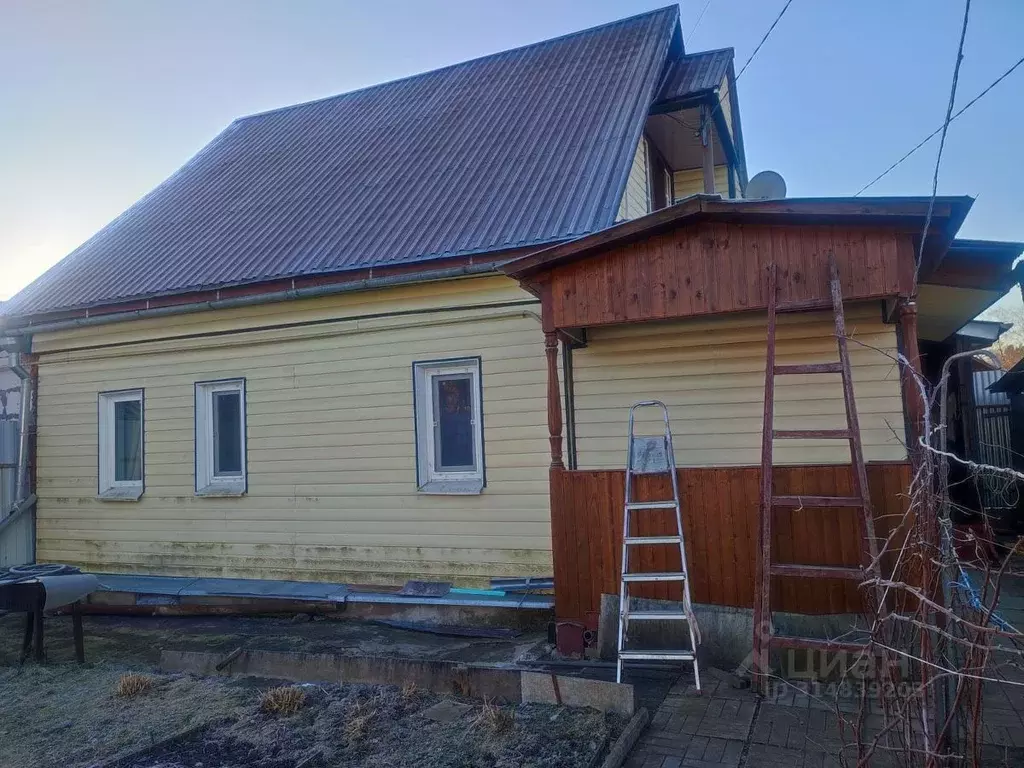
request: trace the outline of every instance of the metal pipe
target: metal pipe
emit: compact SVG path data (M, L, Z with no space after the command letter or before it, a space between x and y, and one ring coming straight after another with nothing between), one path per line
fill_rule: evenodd
M311 286L267 293L249 295L178 305L172 305L83 317L19 327L5 328L4 333L15 337L87 327L129 320L153 318L192 313L208 310L225 309L304 298L314 298L365 290L487 274L497 274L496 267L504 261L474 264L365 279L350 282Z
M32 379L30 371L24 366L20 352L13 352L9 354L10 367L21 379L21 391L19 407L19 439L17 475L15 493L15 509L30 496L28 477L29 431L33 407L31 402L32 396Z

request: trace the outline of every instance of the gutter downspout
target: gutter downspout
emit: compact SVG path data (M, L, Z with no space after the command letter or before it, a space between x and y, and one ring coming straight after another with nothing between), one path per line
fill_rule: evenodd
M11 370L21 379L21 392L20 397L18 462L15 495L15 508L19 507L30 495L28 471L30 445L29 441L30 425L34 411L34 403L32 402L33 384L31 372L24 366L21 352L12 352L9 357Z
M0 329L4 334L14 337L24 337L36 333L46 333L132 320L193 313L208 310L234 308L304 298L313 298L366 290L480 275L499 274L498 266L508 260L467 265L365 279L349 282L312 286L268 293L246 295L186 304L162 306L123 312L116 312L25 326Z

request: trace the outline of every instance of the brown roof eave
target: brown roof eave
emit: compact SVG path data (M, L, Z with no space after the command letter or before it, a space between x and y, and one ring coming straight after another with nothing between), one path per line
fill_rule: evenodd
M521 280L566 263L688 224L706 220L787 225L816 224L848 224L896 227L910 231L923 228L930 199L925 197L871 198L800 198L776 200L724 200L718 195L698 194L659 211L512 261L501 268L505 274ZM945 253L973 203L973 198L965 197L940 197L935 200L925 258L926 265L938 261Z

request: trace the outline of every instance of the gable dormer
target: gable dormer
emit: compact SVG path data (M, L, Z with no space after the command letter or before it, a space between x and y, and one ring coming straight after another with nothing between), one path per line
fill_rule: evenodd
M671 57L665 66L658 92L647 118L643 134L638 144L617 219L628 220L664 207L693 194L706 193L733 199L741 198L747 179L733 61L733 48L723 49Z

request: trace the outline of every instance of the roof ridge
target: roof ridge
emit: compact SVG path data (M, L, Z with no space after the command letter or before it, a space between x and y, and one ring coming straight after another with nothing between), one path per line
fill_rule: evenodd
M691 53L685 53L677 58L683 59L716 53L731 51L735 56L735 50L733 46L726 46L719 48L702 50Z
M293 104L268 109L235 118L231 125L246 121L334 100L420 78L437 74L442 72L477 63L484 60L550 44L591 33L618 25L635 21L641 18L672 12L678 18L680 6L673 4L583 29L508 49L486 54L425 71L365 86L348 91Z

